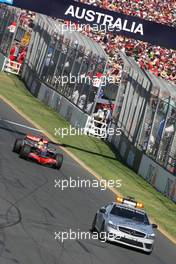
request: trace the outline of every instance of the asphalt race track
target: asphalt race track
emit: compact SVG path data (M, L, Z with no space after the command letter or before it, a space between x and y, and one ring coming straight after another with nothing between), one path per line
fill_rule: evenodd
M2 119L10 120L24 125L31 126L5 103L0 101L0 202L0 264L100 264L104 263L113 264L174 264L176 259L176 245L172 244L168 239L158 232L155 247L153 252L150 256L138 251L125 247L108 243L104 243L98 240L67 240L62 243L59 239L55 240L54 232L74 230L75 231L89 231L94 214L99 207L115 199L114 194L109 191L102 191L94 188L90 189L68 189L62 190L54 187L54 179L65 179L81 177L85 179L95 179L69 157L64 154L64 164L60 171L38 165L32 162L20 159L17 154L12 152L12 149L15 139L25 133L29 133L29 129L5 122Z

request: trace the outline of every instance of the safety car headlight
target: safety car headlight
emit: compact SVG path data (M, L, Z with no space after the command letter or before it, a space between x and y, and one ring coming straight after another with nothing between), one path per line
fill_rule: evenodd
M154 241L155 237L155 234L154 233L152 234L147 234L146 238L149 239L153 239Z
M116 230L119 228L115 225L115 223L114 225L112 221L109 221L107 225L112 228Z

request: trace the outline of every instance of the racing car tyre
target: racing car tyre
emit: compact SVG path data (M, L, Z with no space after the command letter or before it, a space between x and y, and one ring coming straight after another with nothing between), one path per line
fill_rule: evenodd
M153 250L149 252L145 252L146 255L151 255Z
M100 240L102 240L106 241L105 230L104 232L105 228L105 221L103 221L103 222L100 229L99 236Z
M13 147L13 152L20 153L21 148L23 143L23 140L21 139L16 139L16 140Z
M20 158L27 159L31 151L31 147L27 145L24 145L21 150L20 153L19 157L20 155Z
M60 169L62 165L63 161L63 155L58 153L58 155L57 153L55 157L56 161L55 168L58 169Z

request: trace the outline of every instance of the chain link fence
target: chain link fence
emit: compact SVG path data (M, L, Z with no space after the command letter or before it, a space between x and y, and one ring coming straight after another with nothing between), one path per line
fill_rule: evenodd
M132 58L127 57L122 53L121 53L124 63L124 67L120 87L116 101L116 107L114 112L115 124L122 129L123 136L127 138L129 142L142 152L147 154L152 159L175 175L176 175L176 127L175 123L176 117L176 86L162 79L155 76L147 71L143 71ZM112 142L118 140L112 137Z

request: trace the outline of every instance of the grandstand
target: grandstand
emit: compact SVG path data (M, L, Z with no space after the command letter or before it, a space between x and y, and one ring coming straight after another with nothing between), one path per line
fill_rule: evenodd
M176 4L174 0L157 0L159 1L151 0L147 0L143 1L141 0L137 0L132 2L129 0L124 1L122 0L97 0L99 1L93 0L81 0L80 2L88 4L92 4L100 7L103 8L123 13L127 15L137 16L147 20L153 21L159 23L166 24L170 26L174 26L176 22Z
M115 36L111 33L107 34L103 33L98 34L92 30L88 31L85 30L84 33L85 34L93 39L103 46L106 52L110 57L110 62L115 70L119 64L118 58L116 58L116 55L119 50L122 50L128 56L134 57L137 62L141 67L142 69L150 71L157 76L166 79L171 82L176 83L176 51L171 49L169 50L158 46L154 46L148 43L140 41L127 38L120 35ZM174 0L164 1L161 0L157 1L135 1L134 0L132 4L131 1L113 0L101 0L97 1L93 0L83 0L80 2L96 5L101 7L107 9L133 16L138 16L147 20L153 21L171 26L176 26L176 3Z

